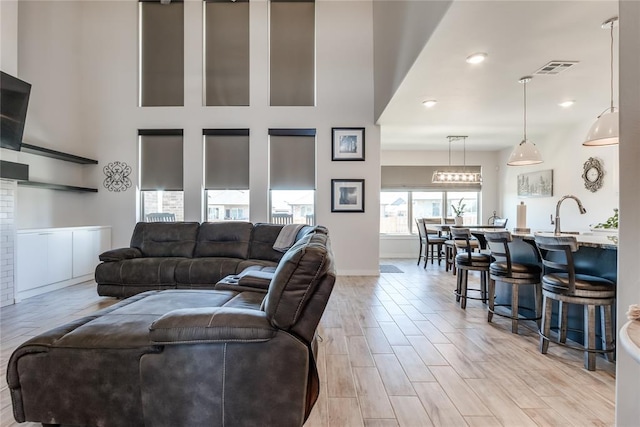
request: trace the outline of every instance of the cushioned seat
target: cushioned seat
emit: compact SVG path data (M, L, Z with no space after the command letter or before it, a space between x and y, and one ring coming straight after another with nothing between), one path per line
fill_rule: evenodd
M539 265L513 262L509 245L512 240L511 232L505 231L491 231L484 234L495 261L491 263L489 270L489 305L487 321L491 322L494 314L511 319L512 325L512 333L518 334L519 320L536 320L538 329L540 325L542 300L540 280L541 269ZM511 304L495 304L495 292L496 282L508 284L511 288ZM521 306L519 302L521 284L532 286L535 297L535 304L533 308ZM496 307L510 307L510 314L496 311ZM533 316L522 316L519 311L527 311L532 312Z
M572 294L576 296L588 297L593 296L592 292L597 291L600 297L615 297L616 291L614 282L604 278L581 274L575 274L575 289ZM552 273L544 276L543 283L543 289L552 292L560 294L570 294L570 279L568 273Z

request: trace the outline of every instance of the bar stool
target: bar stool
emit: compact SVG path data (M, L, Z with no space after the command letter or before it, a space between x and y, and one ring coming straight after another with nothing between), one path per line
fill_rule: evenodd
M424 268L426 268L428 258L430 257L432 265L434 262L434 250L437 251L438 266L441 264L442 256L442 247L446 240L446 239L434 234L435 235L429 235L426 226L424 218L417 218L416 222L419 233L420 241L420 252L418 262L418 266L421 258L424 258ZM423 246L424 248L424 256L423 253Z
M487 281L491 256L487 254L473 251L471 234L469 228L452 227L450 231L456 247L460 251L455 257L455 262L456 268L460 270L457 279L457 285L455 293L456 297L456 301L460 301L460 305L462 309L466 308L467 299L475 299L482 300L483 304L487 302ZM481 284L480 289L480 297L468 297L468 290L479 290L477 289L468 289L468 272L471 271L479 271Z
M615 303L616 292L615 283L605 278L583 274L576 274L573 255L578 249L576 238L572 236L549 237L536 235L535 239L545 270L542 279L543 305L543 314L540 335L540 352L546 355L550 341L584 352L584 365L587 370L594 371L596 366L596 355L601 352L607 355L608 360L613 361L615 348L613 339L612 308ZM583 346L578 347L566 343L568 313L566 304L578 304L584 306L584 317ZM550 337L553 299L559 302L559 341L553 341ZM595 315L596 307L600 307L602 349L596 349L596 328Z
M465 248L466 244L464 241L458 242L452 239L446 239L444 243L445 270L446 272L450 269L452 270L452 274L456 276L456 266L455 259L459 248ZM473 251L476 249L480 250L480 245L477 239L472 238L468 241ZM449 235L451 238L451 229L454 227L450 227Z
M540 328L542 301L542 288L540 280L541 270L540 266L535 264L513 263L508 243L512 241L512 234L508 231L492 231L483 233L491 250L491 254L494 259L489 268L489 295L488 322L491 322L494 314L511 319L512 323L512 333L518 334L518 320L535 320ZM535 305L534 309L519 306L519 285L533 285L535 294ZM511 284L511 304L495 304L495 294L496 282ZM495 307L511 307L511 315L495 311ZM521 309L534 312L534 317L525 317L518 314Z

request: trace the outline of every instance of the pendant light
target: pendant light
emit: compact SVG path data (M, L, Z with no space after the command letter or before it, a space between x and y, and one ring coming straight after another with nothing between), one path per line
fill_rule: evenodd
M520 166L538 164L543 162L541 155L535 144L527 140L526 126L527 122L526 84L532 80L533 76L526 76L521 78L518 82L524 85L524 136L522 142L514 148L506 165L515 166Z
M467 136L447 136L449 143L449 167L446 171L442 170L435 170L432 176L432 183L445 184L478 184L482 183L482 178L481 173L473 172L466 172L466 140ZM460 140L461 138L463 141L463 171L451 171L451 142Z
M597 119L590 129L583 144L586 146L601 146L619 144L619 133L618 110L614 107L613 98L614 89L613 74L613 64L614 46L613 29L618 20L617 16L609 19L602 24L602 29L610 29L611 38L610 57L610 107L605 110Z

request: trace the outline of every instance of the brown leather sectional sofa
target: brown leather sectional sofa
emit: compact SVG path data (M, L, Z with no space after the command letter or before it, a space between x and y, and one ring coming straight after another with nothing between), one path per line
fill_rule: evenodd
M302 426L318 395L319 385L314 356L315 332L335 282L335 268L327 230L318 226L309 229L278 261L266 291L196 290L176 289L141 293L93 314L42 334L26 342L13 353L9 362L7 376L16 420L58 425L87 426Z
M102 263L97 266L95 273L98 292L101 296L127 297L149 290L180 289L213 289L218 282L226 276L240 273L249 267L254 269L265 268L272 271L285 253L272 249L284 225L231 221L233 222L201 223L193 222L155 223L138 223L135 227L131 240L130 247L111 250L100 255ZM304 236L313 227L305 226L298 231L295 241Z

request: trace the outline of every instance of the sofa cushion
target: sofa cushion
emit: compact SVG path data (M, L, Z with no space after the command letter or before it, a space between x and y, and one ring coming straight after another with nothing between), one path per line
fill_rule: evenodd
M251 244L249 250L249 254L248 258L266 260L278 263L284 254L273 249L273 245L284 225L280 225L263 223L256 223L253 228L251 239Z
M175 257L175 258L161 257L154 258L139 258L131 259L119 262L109 262L99 264L96 268L95 276L98 283L124 285L150 285L149 289L159 289L165 287L170 287L175 288L175 270L177 265L186 258Z
M249 251L249 243L251 236L253 225L249 222L229 221L213 223L211 222L201 224L197 237L197 241L194 253L194 257L225 257L246 259Z
M136 248L140 249L143 257L192 257L200 224L196 222L152 223L138 222L135 227L130 246Z
M218 257L183 259L177 266L175 270L175 278L178 288L202 287L202 285L207 285L211 290L219 280L227 276L236 273L238 265L241 260L236 258Z
M313 231L306 235L292 246L284 255L277 268L264 301L264 307L267 317L274 326L287 330L295 325L307 302L314 292L319 282L330 267L327 242L328 238L326 227L315 227Z

